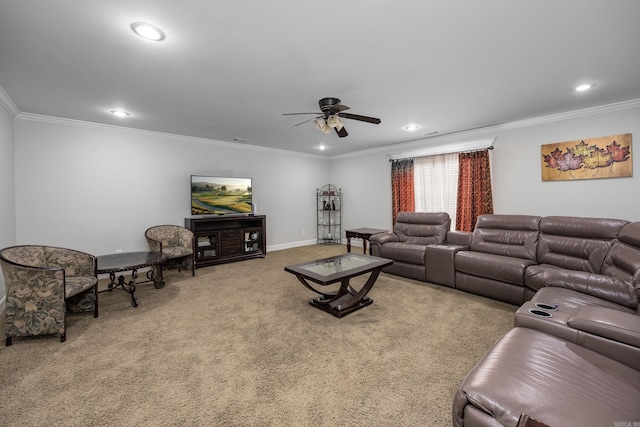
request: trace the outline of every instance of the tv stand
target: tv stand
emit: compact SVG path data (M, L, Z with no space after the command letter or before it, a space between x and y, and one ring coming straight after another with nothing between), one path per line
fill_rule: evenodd
M195 268L224 263L266 256L266 216L262 215L246 216L223 216L225 215L200 218L185 218L185 227L192 231L194 235L193 247L196 253Z

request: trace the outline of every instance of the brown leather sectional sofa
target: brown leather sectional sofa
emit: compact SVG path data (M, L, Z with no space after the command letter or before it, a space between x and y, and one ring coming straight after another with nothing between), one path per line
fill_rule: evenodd
M430 281L521 306L515 314L515 327L495 344L463 381L454 397L453 426L516 426L521 415L525 414L550 426L593 426L640 425L640 223L615 219L524 215L483 215L478 220L473 233L449 232L443 241L426 250L425 275ZM384 254L378 235L372 237L372 254ZM440 261L434 262L427 258L433 254Z

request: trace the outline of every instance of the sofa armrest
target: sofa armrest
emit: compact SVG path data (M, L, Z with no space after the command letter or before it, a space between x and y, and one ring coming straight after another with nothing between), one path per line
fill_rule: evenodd
M26 309L25 303L31 302L33 308L43 304L52 305L61 301L64 305L65 295L65 275L63 267L42 267L23 265L17 263L0 260L0 264L7 287L7 313L12 314L17 311L22 311ZM43 298L35 292L26 292L25 289L34 290L47 290L47 297Z
M72 263L71 268L65 268L68 275L72 276L97 276L97 259L95 255L80 252L76 252L76 257L75 262ZM69 274L71 270L75 274Z
M392 242L397 242L399 241L399 237L395 234L390 232L385 232L387 233L379 233L372 235L369 239L370 243L373 244L379 244L381 245L385 243Z
M464 231L447 231L446 238L445 242L447 243L464 246L470 246L472 238L472 232Z
M585 306L576 309L567 322L569 326L575 329L607 339L623 343L640 349L640 316L634 314L603 307Z
M638 291L630 280L622 279L608 275L558 268L533 268L527 271L525 281L526 286L535 291L544 286L557 287L568 289L600 298L633 309L637 308L639 301Z
M148 236L146 236L146 240L150 251L153 252L162 252L162 242L158 240L152 238Z

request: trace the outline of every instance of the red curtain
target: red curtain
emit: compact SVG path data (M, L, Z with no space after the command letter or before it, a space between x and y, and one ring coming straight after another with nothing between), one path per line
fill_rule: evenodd
M413 159L392 160L391 170L392 192L392 224L395 224L397 213L403 211L413 212L415 208L414 181Z
M473 231L478 216L484 214L489 214L493 213L493 208L490 169L488 150L487 149L479 151L460 153L459 158L458 190L457 197L456 220L456 229L464 231Z

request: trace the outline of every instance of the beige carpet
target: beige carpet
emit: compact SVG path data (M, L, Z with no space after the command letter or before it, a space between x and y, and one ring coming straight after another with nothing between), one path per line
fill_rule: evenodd
M340 319L307 304L315 295L282 268L286 265L346 252L345 246L309 246L270 253L264 258L198 269L195 276L173 270L166 273L167 286L159 291L150 284L141 285L137 292L139 308L132 308L128 294L120 290L100 294L100 318L82 314L68 315L67 341L61 344L57 337L16 338L10 347L0 347L0 424L4 426L334 426L451 426L452 396L466 374L499 337L511 328L516 307L440 286L382 274L370 294L374 304Z

